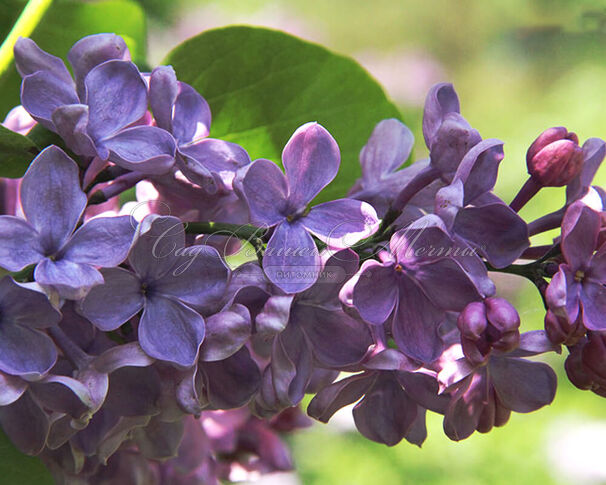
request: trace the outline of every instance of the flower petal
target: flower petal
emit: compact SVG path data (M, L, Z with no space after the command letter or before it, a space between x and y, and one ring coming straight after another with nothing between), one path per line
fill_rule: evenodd
M301 219L301 223L312 233L330 247L339 248L347 248L353 246L356 242L373 234L378 229L379 223L376 212L372 206L365 202L352 199L340 199L319 204L312 209L309 214Z
M39 241L39 236L36 230L25 220L11 216L0 216L0 267L4 268L9 271L18 271L31 264L39 262L43 257L43 249Z
M527 225L517 214L506 205L498 203L479 207L466 207L458 212L453 227L453 232L465 240L490 262L495 267L502 268L514 262L530 245Z
M247 309L242 305L234 305L236 311L226 310L211 316L206 319L206 336L200 351L200 359L207 362L226 359L238 351L247 341L251 334L252 329L250 315Z
M108 138L102 139L101 146L109 151L109 161L127 169L147 174L157 175L166 173L174 165L176 148L173 137L166 131L154 126L136 126L121 131Z
M55 345L49 337L41 332L18 324L4 322L0 327L0 371L13 375L34 378L38 378L48 372L56 362L57 352Z
M52 121L57 132L65 142L67 146L79 155L88 156L95 156L97 153L94 143L87 131L88 119L88 106L81 104L62 105L55 109L52 114Z
M100 272L91 265L83 263L77 263L64 259L53 261L47 258L36 266L34 273L34 278L39 285L48 286L54 288L59 294L63 298L75 300L83 298L89 291L93 287L103 283L103 278Z
M178 253L182 251L185 245L185 234L183 225L178 218L170 216L161 216L153 214L144 218L139 225L128 259L131 266L144 282L149 283L158 279L165 275L178 264L180 259Z
M137 276L130 272L121 268L109 268L101 271L105 283L92 288L80 304L79 311L99 329L105 331L115 330L139 312L143 306L143 295L141 289L141 283Z
M500 401L507 408L516 412L525 413L534 411L552 402L555 396L557 381L555 373L550 366L544 363L529 361L517 358L491 358L489 366L489 373Z
M86 76L84 81L87 96L86 103L89 107L89 132L95 141L112 136L120 130L142 118L147 109L147 90L146 85L137 68L131 61L110 60L93 68Z
M492 190L497 179L498 168L504 157L503 146L503 142L496 139L488 139L480 142L469 150L463 158L455 174L455 178L460 178L464 184L464 195L463 206L473 201L478 197Z
M411 358L424 362L431 362L439 356L444 345L438 333L438 329L444 318L444 312L439 310L427 297L415 283L406 276L399 278L399 294L398 303L394 317L392 327L394 339L400 350Z
M180 91L175 101L172 122L172 133L177 141L181 143L189 142L195 139L208 136L211 122L211 115L210 108L206 100L191 86L183 82L179 82Z
M282 159L290 189L289 203L296 209L303 208L327 185L334 179L338 171L340 163L340 155L339 148L335 140L326 129L317 123L307 123L298 128L287 143L282 154Z
M68 239L75 228L85 208L87 199L80 187L78 165L59 148L53 145L42 151L33 161L23 178L21 185L21 202L25 216L30 223L40 234L40 241L48 255L59 250Z
M31 328L45 328L50 327L58 323L61 318L61 314L52 306L45 293L29 288L22 286L7 276L0 280L0 299L3 303L2 307L2 320L5 322L9 321L15 324Z
M359 312L361 317L366 321L375 325L379 325L385 322L389 317L396 306L398 295L398 287L393 266L384 266L376 261L370 260L364 262L360 270L360 277L354 288L353 295L353 304Z
M146 300L139 327L139 335L140 345L147 354L156 359L171 362L182 367L191 367L197 360L200 346L204 338L205 332L205 323L201 315L180 302L160 296L155 296Z
M362 174L363 178L366 183L372 183L380 181L385 176L390 175L403 165L410 155L414 142L414 137L409 128L400 121L396 119L387 119L378 123L375 127L367 143L362 149L360 153L360 161L362 168Z
M0 407L6 406L16 401L21 397L28 387L28 382L17 377L2 373L0 373Z
M61 106L80 103L73 85L64 81L47 72L39 71L24 78L21 87L21 101L23 106L34 119L50 130L55 131L55 128L52 122L52 114L55 109Z
M452 84L448 83L441 83L433 85L426 97L423 116L423 133L426 145L430 147L437 132L444 119L445 115L452 112L456 113L460 113L460 106L458 97Z
M606 287L602 284L587 282L583 284L580 295L583 311L583 324L587 329L597 331L606 331Z
M73 69L77 85L78 93L81 99L85 99L86 95L86 90L84 84L85 77L94 67L109 60L130 60L130 54L124 40L118 35L111 33L101 33L84 37L75 43L68 52L67 57Z
M135 222L129 215L119 217L100 217L92 219L79 228L61 251L62 258L77 263L86 263L97 266L106 267L117 266L125 260L132 243L135 231Z
M29 394L25 393L19 400L7 406L0 407L0 424L3 430L20 452L30 455L37 455L42 451L45 445L49 431L49 423L48 418L44 411L35 402Z
M360 399L373 383L373 379L366 373L358 374L342 379L319 391L309 404L307 411L310 416L322 422L327 423L332 416L340 409Z
M564 216L562 223L562 251L567 261L573 270L583 270L587 269L591 256L597 247L598 235L600 228L600 217L598 213L588 207L581 201L577 201L568 208Z
M171 66L158 66L151 73L149 84L149 98L150 104L157 126L172 133L172 126L173 108L179 91L179 87L175 71Z
M23 77L42 71L55 77L65 83L69 84L73 84L71 76L63 61L59 58L48 53L41 49L32 39L20 37L16 42L14 48L14 52L15 64L19 74Z
M342 367L359 363L364 357L369 347L373 342L369 329L367 325L349 316L341 310L331 311L318 307L301 304L295 305L291 313L289 325L298 324L311 344L312 353L322 366L333 367ZM336 346L335 342L340 342Z
M174 297L196 308L203 309L218 304L226 291L229 277L229 269L215 248L202 245L195 245L187 248L178 254L179 259L173 269L157 280L153 285L153 292Z
M253 224L260 225L272 226L285 219L286 201L288 194L288 185L286 179L278 166L269 160L260 159L253 162L248 169L242 183L243 192L249 206L251 221Z

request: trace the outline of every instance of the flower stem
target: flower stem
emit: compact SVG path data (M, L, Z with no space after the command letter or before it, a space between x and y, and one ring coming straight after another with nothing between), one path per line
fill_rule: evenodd
M510 208L516 212L519 212L526 204L529 201L538 193L542 186L535 181L531 176L522 187L514 199L510 204Z
M15 44L19 37L27 37L31 35L52 3L52 0L29 0L6 38L0 47L0 76L7 70L14 58L13 49Z

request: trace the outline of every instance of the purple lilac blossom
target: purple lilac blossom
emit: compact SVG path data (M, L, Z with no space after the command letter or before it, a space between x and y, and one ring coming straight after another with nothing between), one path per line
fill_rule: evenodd
M282 155L286 177L274 163L261 159L254 162L247 171L242 182L244 195L249 205L251 220L254 224L274 228L263 259L263 267L270 280L287 293L300 293L315 284L320 260L312 235L334 248L345 248L376 231L378 222L375 210L367 203L351 199L341 199L323 203L308 210L308 205L319 192L334 179L339 168L340 155L337 143L323 127L316 123L309 123L298 128L286 145Z
M130 217L95 218L76 228L86 206L86 196L80 187L77 164L56 146L50 146L40 153L33 162L24 176L21 184L20 197L25 219L12 216L0 216L0 265L10 271L17 271L35 263L34 279L43 286L53 288L64 298L75 299L82 298L90 288L103 282L102 274L95 268L117 266L125 259L134 234Z

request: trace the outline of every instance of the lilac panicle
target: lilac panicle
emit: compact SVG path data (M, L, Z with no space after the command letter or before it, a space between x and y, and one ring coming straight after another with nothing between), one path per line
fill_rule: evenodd
M312 234L333 248L344 248L373 233L378 223L375 210L367 203L351 199L341 199L320 204L310 210L306 207L320 191L335 178L340 164L340 154L336 142L324 128L316 123L309 123L298 128L285 147L282 156L286 177L276 165L267 160L257 160L251 165L242 181L244 195L249 205L252 223L266 227L275 227L263 259L263 267L270 280L287 293L298 293L312 286L317 278L313 276L316 272L320 262ZM312 272L312 276L308 277L298 275Z

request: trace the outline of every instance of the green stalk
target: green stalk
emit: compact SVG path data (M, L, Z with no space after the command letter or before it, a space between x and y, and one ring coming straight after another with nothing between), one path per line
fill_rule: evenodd
M10 32L0 47L0 76L7 70L14 58L13 51L14 46L19 37L29 37L37 26L52 3L52 0L29 0Z

